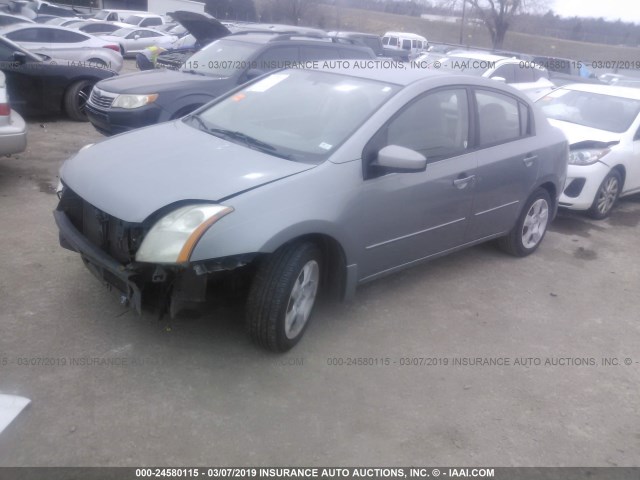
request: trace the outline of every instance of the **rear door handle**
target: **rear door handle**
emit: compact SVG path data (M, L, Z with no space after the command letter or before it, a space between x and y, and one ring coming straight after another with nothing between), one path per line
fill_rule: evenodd
M523 161L526 167L531 167L536 159L538 158L537 155L535 155L531 154L524 158Z
M460 189L464 189L475 177L475 175L471 175L464 177L460 178L460 177L454 180L453 179L453 184L456 188ZM465 173L464 173L459 176L466 175Z

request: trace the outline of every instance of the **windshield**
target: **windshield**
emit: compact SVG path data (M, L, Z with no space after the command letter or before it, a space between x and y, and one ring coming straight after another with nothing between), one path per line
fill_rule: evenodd
M250 65L249 61L254 51L261 46L242 42L226 40L223 39L212 43L208 45L188 59L183 65L182 71L192 71L206 75L226 78L231 76L237 71L247 69Z
M136 29L130 28L121 28L109 34L111 36L121 37L125 37L134 31Z
M185 120L192 126L237 143L288 159L305 162L317 163L323 160L341 144L386 101L397 91L400 87L380 82L319 71L287 70L275 73L253 83Z
M106 11L102 10L104 11L99 11L99 12L95 14L93 18L100 20L106 20L109 15L110 12Z
M537 101L548 118L563 121L610 132L621 133L627 131L640 111L640 100L637 100L614 96L561 88L552 92Z

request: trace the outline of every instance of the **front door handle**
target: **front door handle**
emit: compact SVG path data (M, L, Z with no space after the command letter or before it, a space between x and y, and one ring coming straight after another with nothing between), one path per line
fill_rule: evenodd
M456 188L460 189L464 189L467 185L475 179L475 175L466 176L462 176L467 174L463 173L457 179L453 180L453 184Z
M531 154L524 158L523 161L526 167L531 167L536 159L538 158L537 155L535 155Z

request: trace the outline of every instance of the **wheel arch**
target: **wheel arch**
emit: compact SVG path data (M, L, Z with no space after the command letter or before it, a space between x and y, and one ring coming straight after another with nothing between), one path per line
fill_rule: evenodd
M612 171L616 171L620 174L622 183L622 185L620 186L621 194L625 184L626 178L626 170L625 166L621 164L618 164L611 168Z
M551 180L544 181L529 194L532 195L535 190L540 189L544 189L549 195L551 203L552 203L551 208L552 214L551 219L555 218L558 210L558 197L562 190L562 185L559 190L557 185Z
M307 233L290 239L278 248L282 248L296 243L311 242L318 246L321 252L323 265L321 282L323 287L322 291L328 296L333 299L343 299L345 295L346 283L346 255L342 246L338 240L328 234L322 233Z

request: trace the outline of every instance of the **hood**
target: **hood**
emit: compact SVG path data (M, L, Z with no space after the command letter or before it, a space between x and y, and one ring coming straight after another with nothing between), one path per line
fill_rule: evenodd
M216 85L219 84L221 89L220 93L229 89L228 79L188 73L177 71L161 69L141 71L115 77L100 83L99 88L108 92L119 94L141 94L160 93L164 91L187 91L192 88L205 88L205 91L210 93L215 96L216 92Z
M128 222L142 222L151 214L172 203L185 200L217 201L273 181L308 170L315 166L278 158L213 136L187 125L181 119L116 136L83 150L65 162L61 170L61 177L65 184L86 201L108 214Z
M580 125L564 121L549 119L550 124L558 128L564 133L568 140L570 146L586 142L585 145L592 143L599 144L597 143L611 144L619 142L622 134L593 128Z
M186 11L176 11L167 14L187 29L195 38L200 45L204 46L219 38L229 35L231 32L215 18L208 15Z

